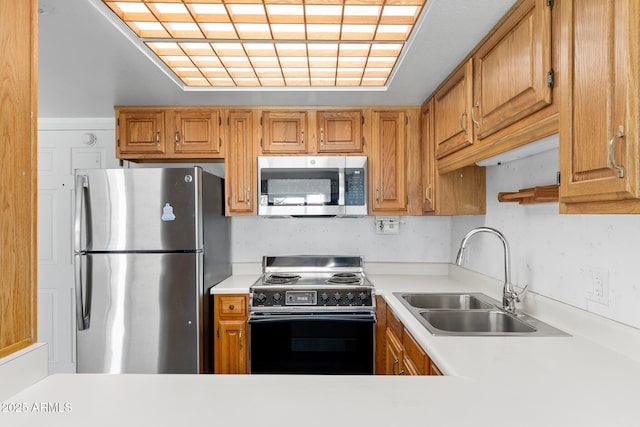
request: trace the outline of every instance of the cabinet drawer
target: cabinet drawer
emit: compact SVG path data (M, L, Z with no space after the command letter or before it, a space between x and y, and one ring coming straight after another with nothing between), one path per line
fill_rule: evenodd
M387 327L393 331L397 338L401 341L403 340L403 332L404 328L402 324L393 311L387 305Z
M214 308L219 311L220 317L229 317L246 316L247 309L246 305L246 296L242 295L222 295L218 297L218 306Z

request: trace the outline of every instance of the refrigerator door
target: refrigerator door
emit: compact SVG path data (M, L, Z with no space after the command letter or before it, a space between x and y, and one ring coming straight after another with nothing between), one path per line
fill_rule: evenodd
M76 253L111 251L190 251L202 249L202 171L199 167L185 168L94 169L76 170L76 192L74 249Z
M83 325L78 324L77 339L77 373L198 373L200 368L201 350L200 316L202 304L201 283L202 253L168 253L130 254L120 253L76 255L76 264L80 266L80 282L76 283L79 308L83 313Z

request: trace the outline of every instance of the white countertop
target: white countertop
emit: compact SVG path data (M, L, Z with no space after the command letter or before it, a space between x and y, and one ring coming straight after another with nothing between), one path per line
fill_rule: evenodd
M589 336L591 322L605 322L598 329L604 335L621 327L605 319L593 319L559 303L549 302L531 293L528 312L573 335L566 337L439 337L431 335L391 293L400 291L449 292L483 292L494 298L500 295L495 281L454 269L447 275L398 275L372 274L369 278L407 328L447 376L442 377L207 375L52 375L6 401L0 409L0 426L90 426L137 425L170 426L204 422L209 425L310 426L332 425L343 426L435 425L440 426L640 426L640 414L636 408L640 392L640 364L633 352L640 344L638 330L624 327L614 339L602 343L594 341L598 336ZM257 279L256 275L233 275L214 289L213 293L243 293ZM51 410L36 412L43 403ZM14 412L19 407L25 408L27 414ZM13 412L7 413L9 404L13 404Z

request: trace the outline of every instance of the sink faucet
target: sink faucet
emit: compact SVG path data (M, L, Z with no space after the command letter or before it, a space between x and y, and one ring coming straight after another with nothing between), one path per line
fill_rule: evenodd
M515 303L520 301L520 297L526 292L528 285L524 287L521 293L516 293L511 282L510 271L510 252L508 243L504 235L498 230L488 227L479 227L473 229L466 234L461 243L456 259L456 265L461 266L463 263L465 250L466 250L469 239L473 236L479 233L484 232L497 236L502 242L504 250L504 280L502 300L502 308L510 312L515 312Z

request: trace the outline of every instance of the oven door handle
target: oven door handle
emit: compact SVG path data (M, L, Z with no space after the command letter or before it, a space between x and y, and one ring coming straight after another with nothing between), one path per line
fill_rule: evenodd
M259 315L249 316L248 324L298 321L328 321L347 322L370 323L375 323L376 319L374 314L323 314L319 315L311 314L278 314L274 315Z

